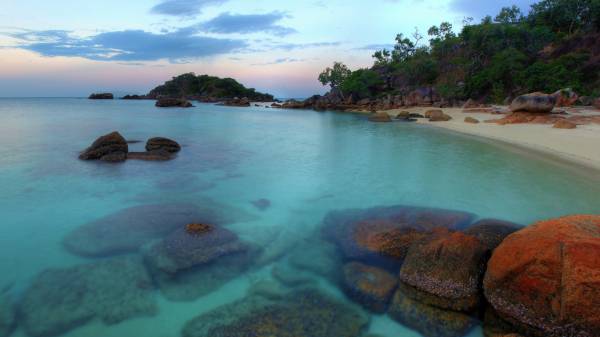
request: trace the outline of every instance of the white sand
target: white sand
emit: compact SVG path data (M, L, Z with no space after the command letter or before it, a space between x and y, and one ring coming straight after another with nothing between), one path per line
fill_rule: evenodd
M464 113L462 109L456 108L442 110L453 118L450 122L430 122L425 119L419 119L418 123L427 124L471 135L479 136L528 148L546 153L583 166L600 170L600 124L581 125L574 129L554 129L552 125L528 124L499 125L495 123L484 123L485 120L501 119L505 115L495 115L487 113ZM412 108L387 111L390 115L394 115L401 111L409 111L423 114L432 108ZM470 124L464 122L465 117L473 117L481 122L478 124ZM600 115L600 111L585 111L576 115Z

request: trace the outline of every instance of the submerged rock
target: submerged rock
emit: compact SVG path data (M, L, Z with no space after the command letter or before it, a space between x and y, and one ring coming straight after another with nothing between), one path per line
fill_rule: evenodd
M401 284L393 299L388 314L395 320L418 331L425 337L462 337L466 335L476 323L476 320L463 313L442 309L419 302L406 295L405 290Z
M340 276L339 271L341 267L341 259L336 248L332 243L319 239L312 239L298 245L289 253L289 264L300 271L308 271L325 278L337 285L340 280Z
M148 140L146 144L145 148L148 152L157 151L165 151L171 153L175 153L180 151L181 147L178 143L173 140L167 138L161 137L156 137Z
M111 93L93 93L87 98L95 100L103 99L107 99L110 100L114 99L114 95Z
M161 98L156 101L155 106L164 108L173 107L188 108L193 107L192 103L191 103L185 99L171 98Z
M506 221L494 219L482 219L471 225L468 229L464 230L464 234L472 235L478 238L487 248L491 252L509 235L524 227L521 225Z
M113 132L103 136L94 141L92 145L80 154L79 158L83 160L100 160L110 162L120 162L126 160L128 151L128 144L124 137L117 132Z
M11 334L15 327L16 318L15 315L14 308L12 303L6 295L0 293L0 337L7 337Z
M182 332L182 337L238 337L261 336L294 337L330 337L334 336L347 337L356 337L361 335L368 322L368 318L353 307L339 302L315 290L307 289L290 293L280 300L274 301L259 297L250 297L234 303L226 305L192 320L185 325Z
M304 286L315 282L315 278L303 272L288 264L284 263L279 263L272 268L271 273L272 277L283 284L287 286L292 287Z
M186 228L182 226L164 239L150 246L144 253L145 259L153 268L170 274L199 265L205 264L226 255L243 252L248 248L244 244L238 241L237 235L226 229L216 226L211 226L211 229L202 233L190 233Z
M396 276L382 269L356 262L346 263L343 269L344 279L344 288L349 296L365 307L374 312L379 313L385 312L388 304L397 286L398 282Z
M554 108L557 100L555 96L537 92L520 96L514 99L509 108L513 112L519 112L542 113L550 113Z
M477 237L459 232L451 232L445 229L440 229L430 236L412 245L409 250L400 272L400 280L405 283L424 293L418 295L420 301L433 306L460 311L469 311L478 305L480 301L480 286L484 271L488 250Z
M271 205L271 201L267 199L262 198L262 199L255 200L251 202L252 205L258 209L262 211L263 211L270 207Z
M175 157L170 152L163 150L155 150L157 151L141 152L131 152L127 154L127 159L135 160L152 161L169 161Z
M392 122L392 117L391 119L390 115L385 112L376 112L368 117L368 120L372 122Z
M402 206L392 206L390 207L379 207L361 210L361 209L334 211L325 216L323 227L323 232L326 238L337 244L342 253L347 259L358 260L371 264L394 265L398 268L413 243L427 235L429 231L439 227L458 229L464 227L470 223L473 215L469 213L439 209Z
M117 212L76 228L63 239L63 245L72 253L85 256L95 256L100 257L135 252L143 245L155 239L163 238L177 229L190 223L203 223L226 224L234 221L236 215L236 210L216 203L209 200L205 200L197 205L184 203L178 204L155 204L136 206L124 209Z
M146 270L140 260L134 257L123 257L68 268L54 269L49 269L39 274L24 294L19 308L20 312L20 322L27 334L34 337L43 337L59 335L79 326L94 318L99 318L106 324L116 324L130 318L141 316L151 316L157 314L157 304L152 292L152 282Z
M600 241L600 216L586 215L575 215L536 223L508 236L494 252L489 262L484 281L485 296L500 316L529 334L539 336L595 336L600 329L600 275L599 271Z

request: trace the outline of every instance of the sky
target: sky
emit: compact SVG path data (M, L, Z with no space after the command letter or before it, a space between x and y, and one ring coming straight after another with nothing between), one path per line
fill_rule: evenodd
M391 48L397 33L412 34L417 28L424 36L429 27L448 20L459 31L465 18L470 17L477 21L488 14L494 16L503 7L515 4L527 12L532 0L222 0L105 0L101 1L45 0L0 0L0 97L84 97L93 92L113 92L117 94L142 94L174 76L188 72L234 78L245 85L281 98L304 97L327 91L317 80L319 72L336 61L341 61L353 69L368 67L373 63L371 56L376 49Z

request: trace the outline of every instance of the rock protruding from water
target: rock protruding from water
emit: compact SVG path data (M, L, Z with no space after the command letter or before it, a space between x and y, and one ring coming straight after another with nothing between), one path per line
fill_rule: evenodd
M190 223L203 222L223 224L231 221L231 215L226 214L227 210L220 212L220 206L214 203L206 202L203 207L185 203L177 204L156 204L136 206L124 209L79 227L66 236L63 240L63 245L72 253L85 256L102 257L137 252L141 246L155 239L162 239L177 229Z
M119 133L115 131L109 134L100 137L94 141L92 145L81 153L79 158L83 160L99 160L109 162L121 162L126 160L128 151L128 145L126 139Z
M479 304L480 296L480 285L483 277L488 250L484 244L474 236L465 234L461 232L452 232L446 229L438 229L431 235L413 244L410 248L400 272L400 280L423 293L412 297L430 305L460 311L468 311L474 308Z
M164 239L151 246L145 253L145 259L153 268L162 272L170 274L174 274L180 271L196 266L209 263L223 256L244 252L248 247L239 241L236 234L224 228L210 225L210 229L202 233L190 233L188 229L183 226L172 233Z
M167 138L161 137L155 137L148 140L145 147L146 151L150 152L155 151L165 151L171 153L176 153L181 150L181 146L175 141Z
M173 98L160 98L156 101L155 105L156 107L167 108L171 107L188 108L193 107L192 103L191 103L185 99Z
M251 103L249 99L245 97L244 98L240 98L237 97L230 99L223 102L223 105L227 106L238 107L250 107Z
M536 223L508 236L497 248L490 259L484 281L485 296L500 316L529 334L534 335L554 337L563 336L596 336L600 328L600 259L600 216L586 215L575 215Z
M378 112L371 114L368 119L368 120L372 122L376 122L383 123L392 122L392 117L391 119L390 115L385 112Z
M0 293L0 337L7 337L11 334L15 327L16 319L13 305L9 298L4 294Z
M152 291L152 281L139 258L132 257L104 260L99 262L60 269L49 269L39 274L24 294L20 307L20 323L27 334L33 337L44 337L60 335L87 322L92 319L99 318L106 324L116 324L133 317L144 316L151 316L157 313L157 303Z
M100 100L110 100L114 99L114 95L111 93L94 93L89 96L89 99Z
M334 336L353 337L360 336L368 323L368 318L352 306L340 302L316 290L306 289L287 294L280 300L269 300L263 297L253 296L234 303L223 306L190 321L183 327L182 337L233 337L260 336L295 337L330 337Z
M344 279L344 288L349 296L368 309L377 313L382 313L386 311L389 302L393 295L398 283L397 277L383 269L367 265L357 262L350 262L345 265L343 269Z
M545 113L550 113L554 108L556 104L557 100L556 95L549 95L538 92L519 96L513 100L509 108L513 112Z

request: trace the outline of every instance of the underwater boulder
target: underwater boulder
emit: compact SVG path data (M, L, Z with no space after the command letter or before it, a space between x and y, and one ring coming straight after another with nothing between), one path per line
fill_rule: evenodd
M206 199L199 200L197 204L181 203L140 205L121 210L81 226L69 233L63 240L64 247L70 252L78 255L96 257L102 257L137 252L141 246L155 239L162 239L177 229L191 223L201 223L226 224L236 221L238 213L236 209Z
M100 160L110 162L121 162L126 160L128 151L128 145L126 139L116 131L109 134L102 136L95 140L91 146L86 149L79 155L79 159L84 160Z
M474 216L470 213L440 209L403 206L392 206L390 207L378 207L367 209L356 209L333 211L327 214L323 222L323 235L338 246L345 258L352 260L359 260L368 264L392 265L398 269L412 244L427 235L429 231L439 227L453 229L460 229L470 224Z
M350 262L343 266L344 282L344 288L350 297L371 311L378 313L382 313L386 311L388 304L396 289L398 281L396 276L380 268L370 266L357 262Z
M162 240L152 245L144 252L145 260L154 268L166 273L176 273L181 270L187 269L198 265L205 264L226 255L243 252L247 249L246 245L240 242L236 234L226 229L219 226L209 225L203 227L204 231L199 232L196 227L192 227L188 226L179 228Z
M152 289L152 282L140 259L135 257L128 256L66 268L49 269L38 274L24 294L19 307L19 313L20 323L28 335L35 337L43 337L60 335L95 318L101 319L105 324L116 324L130 318L141 316L152 316L156 314L158 309Z
M353 337L360 336L368 323L368 319L366 315L352 306L338 301L316 290L310 289L305 289L290 293L279 300L269 300L262 297L249 297L216 309L191 320L184 327L182 331L182 337L237 337L260 336L295 337L330 337L334 336Z
M502 318L513 324L528 335L555 337L562 336L597 336L600 326L600 215L573 215L539 222L524 228L508 236L495 250L489 262L484 280L484 290L486 298Z
M482 219L472 225L467 229L463 231L466 234L475 236L487 247L490 252L494 250L507 236L524 227L518 224L506 221L494 219Z
M443 309L417 301L406 295L404 286L400 284L398 289L394 295L388 314L391 318L411 328L416 330L425 337L463 337L475 326L476 320L464 313Z
M15 327L15 323L16 321L14 309L13 305L8 296L4 295L0 293L0 337L7 337L11 334Z
M461 311L469 311L478 305L482 296L480 286L482 280L489 251L483 243L474 236L458 232L453 232L446 229L437 229L428 237L413 244L410 248L400 272L400 280L416 289L414 293L422 292L416 299L431 305L446 309Z
M390 115L385 112L376 112L372 114L368 117L368 119L369 121L374 122L385 123L392 122L392 119Z

